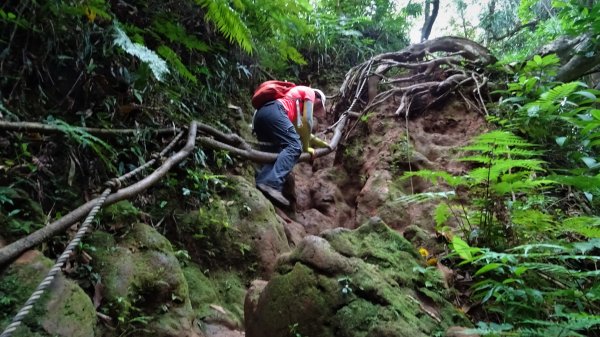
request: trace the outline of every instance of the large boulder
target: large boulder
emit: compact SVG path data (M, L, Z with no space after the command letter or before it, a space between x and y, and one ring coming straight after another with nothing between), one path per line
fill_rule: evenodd
M202 271L200 267L193 263L188 263L183 269L189 288L189 294L192 307L204 333L208 336L225 334L228 332L233 334L238 333L243 330L244 298L246 290L243 282L235 272L227 271Z
M422 259L409 242L386 225L378 218L372 218L364 225L353 231L341 228L323 232L320 236L307 236L291 253L282 255L278 262L276 272L268 283L254 282L246 297L245 315L246 337L286 337L292 334L315 337L333 337L400 336L413 337L442 334L448 327L470 325L466 317L444 298L448 295L441 276L435 268L424 266Z
M181 240L185 242L186 248L195 259L207 265L225 265L244 268L251 267L263 276L267 276L272 272L277 256L282 253L290 250L283 224L283 220L276 214L272 204L249 181L239 176L228 176L229 184L235 187L231 191L220 196L213 196L206 206L196 211L187 213L180 217L180 227L184 230Z
M54 280L44 294L34 306L31 312L25 318L19 328L13 333L12 337L44 337L48 336L73 337L89 337L95 335L94 330L96 323L96 312L89 296L74 282L65 278L62 273L58 273ZM0 331L4 329L47 274L54 263L37 251L28 251L5 270L0 277L0 294L2 298L0 305Z
M116 239L110 233L95 231L86 242L93 248L89 250L92 260L92 269L99 274L102 285L100 311L110 316L118 334L139 330L149 332L158 337L192 337L201 336L193 323L195 317L188 294L188 286L182 270L169 241L150 226L137 222ZM113 336L115 331L108 329L102 331L101 336Z

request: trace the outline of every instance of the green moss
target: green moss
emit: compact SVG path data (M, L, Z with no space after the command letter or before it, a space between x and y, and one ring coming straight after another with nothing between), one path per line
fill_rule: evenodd
M273 336L287 336L291 326L297 324L297 332L304 336L334 337L335 333L328 319L333 315L336 307L340 307L347 300L341 292L337 281L327 277L321 276L305 265L297 263L290 272L284 275L280 275L269 282L261 297L261 302L269 304L259 306L256 316L261 318L261 331L271 331Z
M127 225L137 221L140 214L140 212L131 202L127 200L123 200L108 206L102 209L99 213L99 217L102 223L114 223L118 224Z
M242 326L244 309L244 299L246 291L242 280L233 272L228 272L222 271L211 273L208 277L202 273L197 265L193 264L189 264L184 269L184 274L188 283L192 308L198 318L203 319L211 318L219 315L219 313L210 307L211 304L220 306L230 313L232 318L238 326Z
M101 310L117 319L120 323L119 329L124 331L133 327L133 323L140 317L151 317L149 325L159 322L163 326L158 330L167 335L169 329L176 331L177 321L183 317L191 315L188 286L177 259L168 240L151 227L144 224L136 223L117 244L108 234L97 231L88 241L97 248L91 252L93 268L100 274L104 287L103 293L104 303Z
M24 265L12 264L5 272L0 279L0 292L3 296L3 305L0 314L0 326L3 328L10 323L13 317L31 295L52 265L51 261L41 256L36 256L32 262ZM46 291L43 296L37 301L29 315L24 319L23 324L28 331L30 326L34 331L42 328L39 325L40 317L43 317L45 313L45 307L50 295Z
M49 336L54 334L78 337L89 336L96 322L96 313L89 297L72 281L66 279L61 275L57 275L51 286L35 304L32 311L25 318L22 325L16 330L13 336ZM3 305L0 311L0 330L6 326L39 284L53 264L50 260L38 254L27 264L12 264L0 278L0 293L2 293Z
M378 318L380 311L380 307L368 301L360 299L356 299L336 312L333 321L335 326L339 331L339 336L348 336L365 337L369 336L368 333L374 325L378 323Z
M301 334L316 337L340 336L357 337L381 335L388 336L428 336L454 325L470 325L467 319L443 297L447 294L438 270L421 266L422 259L409 242L379 219L373 218L364 225L353 231L337 229L323 233L324 239L306 238L288 257L280 259L282 264L277 270L280 274L273 277L258 300L258 311L250 319L259 319L258 325L267 325L266 329L252 326L246 335L253 337L268 331L275 331L271 336L287 336L285 329L288 325L298 323L297 329ZM423 309L424 303L431 305L438 311L435 319Z
M245 268L248 275L255 275L257 270L249 270L255 265L262 265L259 246L264 239L272 244L271 250L286 252L289 248L282 224L278 221L273 206L250 182L239 176L229 176L228 180L236 186L236 190L222 196L215 196L209 204L197 211L188 213L180 217L181 226L183 233L182 241L186 242L186 248L195 259L203 264L214 267L225 265L240 269Z
M139 249L154 250L166 252L172 252L173 250L170 241L153 228L143 223L136 223L127 234L125 239L121 243L122 245Z
M183 268L183 272L188 284L190 299L192 307L195 312L197 317L200 318L208 317L211 313L209 306L212 303L217 303L219 298L218 293L210 279L203 274L198 266L192 263L190 263Z

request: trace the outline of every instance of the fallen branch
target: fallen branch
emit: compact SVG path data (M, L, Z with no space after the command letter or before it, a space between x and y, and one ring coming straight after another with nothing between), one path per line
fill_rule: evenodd
M181 130L177 128L141 129L106 129L98 128L78 127L72 126L75 128L93 135L100 136L132 135L147 132L154 134L175 134ZM63 128L53 125L31 122L14 122L0 121L0 130L11 131L46 133L64 133Z
M0 267L5 265L17 257L25 251L34 247L44 242L59 233L63 232L68 228L87 214L96 202L97 198L87 202L58 220L40 229L35 232L8 245L0 249ZM191 153L195 145L197 126L195 121L190 124L187 141L184 147L179 151L165 160L161 166L149 175L136 183L127 187L121 189L109 195L103 205L109 205L125 199L130 198L142 192L152 186L168 173L169 170L180 162Z

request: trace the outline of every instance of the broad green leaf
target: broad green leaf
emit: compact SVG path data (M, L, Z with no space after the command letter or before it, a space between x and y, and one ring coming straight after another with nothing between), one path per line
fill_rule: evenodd
M520 267L517 267L514 271L515 276L520 276L525 272L529 269L528 268L523 266L518 266Z
M562 136L564 137L557 137L555 140L558 145L562 147L564 144L567 138L567 137Z
M597 98L594 94L588 91L582 90L583 91L578 91L573 94L579 94L577 95L583 96L592 100L596 100Z
M463 240L458 236L454 236L452 239L452 244L453 248L460 257L465 260L472 260L473 258L472 252L473 248L471 248L468 244L468 243Z
M590 157L582 157L581 159L588 167L589 168L593 168L597 163L597 162L594 158Z
M498 263L490 263L479 269L474 275L475 276L480 275L485 273L499 268L502 266L504 266L504 264Z

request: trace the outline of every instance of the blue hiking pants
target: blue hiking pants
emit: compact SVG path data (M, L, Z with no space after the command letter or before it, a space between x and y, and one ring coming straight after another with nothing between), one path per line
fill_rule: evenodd
M254 130L259 141L271 143L274 145L268 148L263 147L263 150L279 152L275 163L264 165L257 175L256 180L256 184L264 184L276 189L282 191L284 183L286 178L292 170L302 152L302 147L300 139L282 104L277 101L272 101L264 105L257 111L253 121L254 125Z

